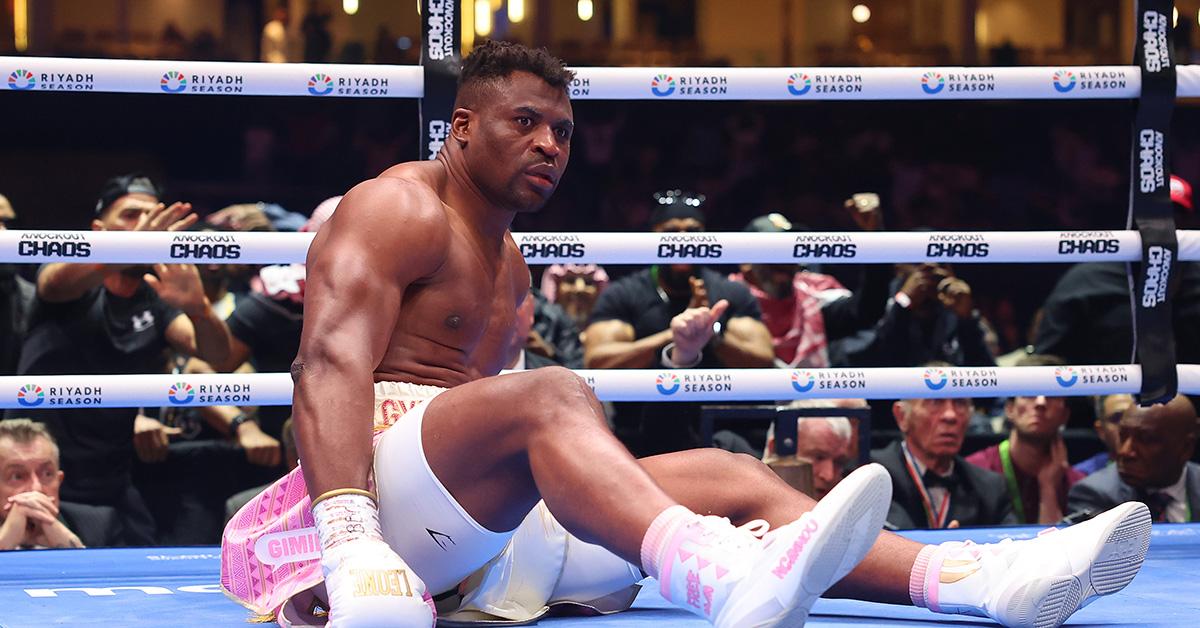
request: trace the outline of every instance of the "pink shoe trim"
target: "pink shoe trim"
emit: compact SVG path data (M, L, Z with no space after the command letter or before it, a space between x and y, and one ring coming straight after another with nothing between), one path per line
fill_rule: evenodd
M677 528L676 523L692 513L681 505L675 505L664 510L652 521L645 534L640 549L640 557L643 569L647 574L660 580L667 580L660 576L658 563L665 554L660 551L664 544L671 540L673 534Z
M930 561L938 546L926 545L919 553L910 573L909 592L913 604L918 607L928 607L926 592L926 584ZM935 600L936 598L936 584L935 586Z

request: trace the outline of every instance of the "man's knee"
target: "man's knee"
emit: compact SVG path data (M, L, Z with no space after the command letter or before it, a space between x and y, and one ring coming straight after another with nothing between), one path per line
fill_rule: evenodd
M551 414L560 416L567 412L579 411L589 414L600 411L600 418L604 418L600 406L590 386L580 377L570 370L562 367L555 366L536 369L528 372L530 376L530 387L534 391L527 396L535 406Z

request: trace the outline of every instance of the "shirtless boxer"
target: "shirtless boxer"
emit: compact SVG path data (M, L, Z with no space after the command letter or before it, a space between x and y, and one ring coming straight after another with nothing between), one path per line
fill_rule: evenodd
M569 371L551 368L491 378L508 361L515 310L528 291L529 273L507 230L516 212L537 210L552 193L566 164L572 128L568 72L552 57L514 45L492 42L479 47L465 62L449 140L435 162L402 164L351 190L309 251L304 335L293 373L296 387L294 408L304 477L291 473L242 509L227 528L222 551L222 585L232 596L268 616L316 587L334 625L431 625L432 613L421 597L448 590L499 553L540 497L575 537L600 544L660 580L665 598L722 626L800 625L815 597L848 572L875 543L877 569L893 577L874 594L900 600L912 573L940 573L920 565L958 554L885 536L876 543L891 481L874 465L851 476L818 506L797 499L785 506L798 515L760 539L722 519L701 516L675 502L609 434L592 391ZM687 335L709 328L725 307L720 303L680 314L677 333ZM701 467L688 481L722 487L721 469ZM371 447L368 413L374 417L375 451ZM870 592L872 583L862 576L856 585Z
M600 405L586 383L567 370L554 367L493 378L508 362L516 312L531 283L529 271L508 230L516 213L539 210L554 190L568 161L573 122L566 89L573 75L556 58L516 45L489 41L465 62L448 140L436 161L401 164L349 191L308 250L302 342L292 370L295 387L293 408L303 479L290 474L244 507L229 524L223 543L222 584L229 593L264 615L323 579L331 626L431 626L434 612L421 598L448 590L502 551L510 536L541 498L573 535L601 545L660 579L668 599L720 626L801 625L813 600L863 558L881 524L891 486L881 468L870 468L850 483L843 502L834 501L760 539L716 517L701 517L672 500L609 432ZM295 560L303 545L286 534L315 524L320 560ZM725 305L694 313L687 326L710 327Z

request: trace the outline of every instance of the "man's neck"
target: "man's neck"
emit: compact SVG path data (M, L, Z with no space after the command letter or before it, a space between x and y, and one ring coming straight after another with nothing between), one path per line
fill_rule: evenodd
M954 456L934 456L917 447L910 441L908 444L908 448L913 457L919 461L927 470L931 470L940 475L945 475L950 472L953 464Z
M137 278L133 278L120 273L111 273L104 278L104 286L110 292L118 296L127 298L136 293L143 280Z
M441 191L441 197L444 203L461 216L474 233L488 240L502 240L509 229L516 215L515 211L500 208L498 204L489 199L467 173L465 164L461 155L448 155L449 151L443 150L438 157L446 171L446 182Z
M1035 435L1023 434L1014 429L1010 431L1009 441L1010 456L1015 467L1028 475L1036 475L1038 471L1050 457L1054 438L1042 438Z

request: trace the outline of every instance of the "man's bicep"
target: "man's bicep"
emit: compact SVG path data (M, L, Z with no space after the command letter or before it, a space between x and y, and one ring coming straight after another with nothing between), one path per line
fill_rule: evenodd
M412 184L385 183L365 192L353 191L346 196L334 217L318 234L309 252L305 292L305 318L301 343L301 355L318 348L322 354L369 356L372 368L382 359L398 317L403 295L409 285L435 272L444 260L448 244L448 231L437 197L412 190Z
M618 342L630 342L636 339L633 327L627 322L615 319L593 322L587 328L584 336L586 340L585 349L591 349L607 343Z

